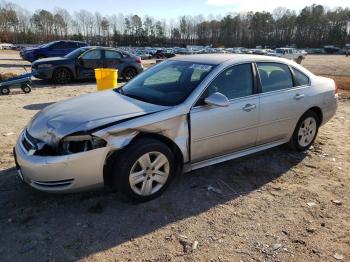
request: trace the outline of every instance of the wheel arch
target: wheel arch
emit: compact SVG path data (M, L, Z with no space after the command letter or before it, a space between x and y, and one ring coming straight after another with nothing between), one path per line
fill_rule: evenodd
M309 111L311 111L315 113L316 113L316 114L318 117L319 123L319 127L322 124L323 120L323 113L320 107L316 106L309 108L304 114Z
M138 72L136 67L132 65L128 65L126 66L122 69L121 76L124 77L124 74L127 69L132 69L136 71L137 72Z
M37 60L40 58L47 58L47 56L41 53L37 53L39 54L35 54L34 59Z
M176 167L175 174L177 175L181 173L183 168L184 160L184 158L182 152L177 144L172 140L164 135L153 133L140 132L123 148L119 150L116 150L110 153L107 157L105 161L105 163L103 171L103 178L105 186L110 187L111 183L112 176L111 169L113 164L112 160L119 156L118 155L123 153L124 149L137 140L148 138L151 138L159 141L163 143L168 146L171 151L173 152L175 159L175 169Z
M70 67L63 65L59 65L53 69L52 73L52 77L53 77L55 72L60 69L64 69L68 70L73 78L74 80L76 77L76 76L74 72Z

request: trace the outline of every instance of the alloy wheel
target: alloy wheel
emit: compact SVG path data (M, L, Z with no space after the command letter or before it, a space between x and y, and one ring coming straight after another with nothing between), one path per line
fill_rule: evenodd
M65 69L60 69L56 72L55 77L55 82L59 84L64 84L70 81L70 76L71 78L69 71Z
M317 129L317 125L316 120L312 117L307 117L302 123L300 126L298 133L298 142L300 146L305 147L309 145L313 140L316 134Z
M168 179L170 171L170 165L169 161L165 155L159 152L148 152L143 155L135 161L130 171L129 178L129 183L132 190L137 194L141 196L148 196L153 194L160 190L166 183Z
M124 75L125 80L128 81L135 77L137 73L136 72L133 68L129 68L125 70Z

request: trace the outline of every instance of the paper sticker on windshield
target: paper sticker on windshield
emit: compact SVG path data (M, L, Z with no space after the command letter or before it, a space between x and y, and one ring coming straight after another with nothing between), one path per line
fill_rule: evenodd
M212 66L203 64L194 64L189 67L192 69L194 69L208 72L209 71L212 69Z

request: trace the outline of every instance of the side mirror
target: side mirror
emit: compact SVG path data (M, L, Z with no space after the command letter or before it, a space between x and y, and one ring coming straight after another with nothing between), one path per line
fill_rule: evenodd
M227 97L221 93L220 92L216 92L212 94L204 100L206 104L212 106L225 107L229 106L230 103Z

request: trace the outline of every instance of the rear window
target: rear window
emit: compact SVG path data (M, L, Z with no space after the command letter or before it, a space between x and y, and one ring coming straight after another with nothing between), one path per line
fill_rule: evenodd
M120 59L122 57L120 53L116 51L110 50L105 50L105 58L108 59Z
M293 81L291 73L288 66L284 64L276 63L257 63L257 65L261 82L262 90L263 93L268 92L291 88L293 87Z
M295 77L297 84L297 86L309 85L310 83L309 77L305 75L305 74L298 70L294 68L293 69L295 76Z

